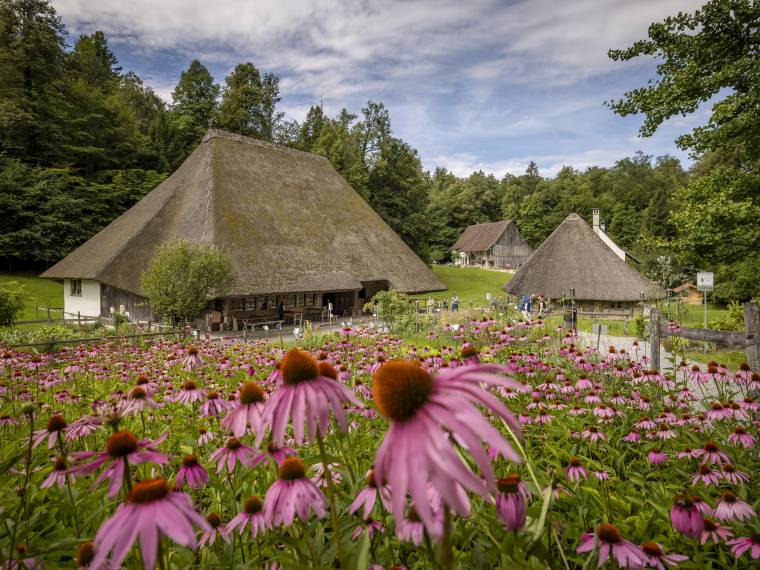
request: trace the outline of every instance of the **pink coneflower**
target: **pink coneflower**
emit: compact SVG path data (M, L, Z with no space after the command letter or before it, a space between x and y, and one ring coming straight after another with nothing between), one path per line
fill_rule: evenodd
M504 438L483 416L476 404L489 409L519 434L519 426L506 406L482 386L493 385L524 389L516 380L491 373L506 370L496 365L468 365L446 370L434 377L415 362L394 360L385 363L373 377L373 394L375 403L381 414L390 421L390 426L375 457L375 475L378 481L388 481L392 490L392 510L398 525L402 521L407 493L411 495L416 510L430 534L435 530L435 523L428 500L427 485L431 484L460 516L469 516L469 501L464 493L452 492L456 487L471 490L487 499L496 486L495 477L482 442L498 450L501 456L518 463L521 459ZM481 473L477 476L464 464L450 437L452 432L472 456Z
M595 426L590 426L580 433L580 436L585 439L589 440L592 442L596 442L600 440L606 440L606 435Z
M67 472L67 468L66 457L60 455L55 458L52 471L40 486L43 488L49 488L56 484L60 488L64 487L66 483L66 478L71 476Z
M655 465L660 465L666 462L668 458L668 456L658 448L654 448L648 453L647 457L650 464Z
M731 553L736 557L742 556L745 552L749 551L750 557L754 560L760 558L760 533L754 532L751 536L738 538L727 542L728 545L731 546Z
M274 446L273 442L269 442L267 446L267 453L274 459L278 466L280 465L285 458L297 455L297 451L289 447L280 447L278 448Z
M241 437L247 433L254 431L259 431L259 425L261 421L261 413L264 405L265 397L264 391L258 383L254 382L248 382L241 387L239 391L239 404L221 421L221 427L227 430L237 437Z
M384 506L390 504L390 495L387 487L379 488L376 481L374 469L370 469L367 473L366 480L367 485L358 494L348 509L350 515L362 508L362 518L369 519L376 501L379 495Z
M730 443L735 446L741 446L745 448L752 448L757 444L755 439L743 426L736 426L728 439Z
M508 530L513 531L520 529L525 525L526 515L526 503L529 493L526 486L521 480L520 475L513 474L497 480L496 507L496 511Z
M265 460L265 455L242 443L238 438L233 436L228 438L224 446L215 451L210 458L217 461L217 473L221 472L226 465L228 472L233 472L238 461L244 466L253 469L260 463Z
M66 431L66 440L69 441L87 436L95 432L103 423L103 418L98 415L86 415L76 420L69 425Z
M635 424L634 422L634 427L641 430L652 430L656 428L656 423L648 417L641 417Z
M146 569L153 569L156 561L159 540L164 535L179 544L195 550L196 540L192 527L193 523L204 530L210 530L209 523L194 510L190 497L185 493L173 492L164 479L143 480L135 484L129 493L127 502L120 504L115 514L103 523L96 534L95 541L97 548L96 554L90 565L94 568L108 567L119 568L139 534L143 564Z
M748 483L750 479L749 476L742 472L737 470L733 464L727 463L722 465L721 469L722 471L722 477L729 483L734 485L738 485Z
M209 476L203 466L199 464L197 455L192 454L184 457L182 462L183 464L176 476L176 482L177 488L181 488L184 481L186 481L188 486L193 489L200 488L209 481Z
M578 457L573 456L570 459L568 464L565 468L566 475L570 481L574 482L577 481L584 480L588 478L588 472L582 464Z
M751 519L756 513L747 503L743 501L730 491L725 491L718 502L714 512L714 517L722 521L725 520L738 520L742 521Z
M134 386L129 392L127 396L127 400L121 402L121 413L124 415L135 415L144 412L146 408L157 409L159 405L149 397L147 391L141 386Z
M729 455L718 447L716 443L709 441L704 444L703 448L699 451L702 462L719 464L726 463L731 463L731 459Z
M632 431L627 434L627 435L622 438L622 441L629 443L633 443L637 442L641 440L641 434L637 431Z
M696 538L700 536L704 530L704 520L702 514L694 503L693 498L685 495L680 495L676 497L670 513L670 517L673 528L678 532L690 538Z
M325 506L325 497L315 484L306 475L306 470L302 461L296 457L289 457L284 460L279 468L279 479L268 489L264 503L264 520L271 526L290 526L297 515L303 522L308 519L312 510L318 518L322 518L326 515Z
M174 397L174 401L179 403L190 404L203 400L204 396L203 391L199 389L195 381L189 380L184 383L178 393Z
M702 453L702 450L694 450L690 448L684 448L683 451L677 453L677 458L682 459L686 458L693 459L701 457Z
M217 391L211 390L206 395L206 400L201 408L201 415L205 417L216 417L221 415L227 408L226 402L222 399Z
M34 432L33 443L33 447L36 447L46 439L48 440L48 448L52 449L56 443L58 436L66 431L68 425L62 414L54 414L48 421L46 428Z
M666 570L665 566L675 567L681 562L688 560L688 556L676 554L665 554L660 545L654 542L646 542L641 545L644 561L644 565L661 570Z
M121 431L113 434L108 438L105 451L101 452L87 451L72 454L72 458L76 461L83 461L94 457L95 459L88 463L75 466L69 469L69 473L77 475L89 475L102 466L107 465L93 485L93 489L106 478L109 478L108 497L114 498L122 485L125 471L127 464L135 465L149 462L159 464L164 464L168 462L167 456L154 448L165 440L168 435L168 430L155 440L144 439L138 440L134 434L128 431Z
M320 487L325 488L329 486L330 479L334 485L339 485L342 480L342 475L338 470L342 465L333 463L328 464L328 469L326 474L324 464L318 463L311 466L315 473L311 480Z
M600 471L593 471L593 475L599 480L601 481L605 481L609 480L609 475L607 471L602 470Z
M366 532L369 539L372 540L375 534L383 533L385 529L382 524L378 521L368 518L354 530L351 536L354 541L358 539L364 531Z
M203 365L203 361L201 356L199 355L198 350L195 346L189 346L187 349L187 355L181 362L184 368L184 369L188 371Z
M284 433L288 423L292 421L295 441L300 446L305 439L305 423L310 438L326 434L330 423L330 412L332 412L342 432L346 430L346 418L343 404L349 402L361 408L361 403L347 387L332 378L320 375L318 364L308 353L294 348L288 352L281 362L279 372L282 382L266 402L261 412L261 419L256 441L257 447L263 438L267 426L272 428L272 440L277 447L282 447L284 443Z
M642 552L635 544L623 539L617 527L611 524L601 524L597 529L596 534L588 533L581 536L581 545L576 549L576 553L588 553L598 547L598 567L602 566L612 555L620 568L632 568L637 569L643 567L644 559Z
M371 391L364 382L360 379L356 378L354 381L354 385L353 390L355 394L364 399L370 399L372 394Z
M200 427L198 430L199 434L198 443L199 446L204 446L217 437L213 432L209 432L206 428Z
M691 484L694 485L701 482L708 486L711 484L719 486L721 474L717 471L713 470L709 464L701 464L691 480Z
M426 532L433 539L437 539L442 535L443 529L443 517L441 513L436 511L432 511L431 516L431 524L429 528L421 519L417 510L414 506L410 506L407 511L406 516L401 522L397 524L396 534L399 539L404 542L411 542L416 546L420 546Z
M704 545L710 539L714 544L732 537L733 533L730 529L722 525L710 518L704 516L704 530L701 535L700 543Z
M217 537L220 536L226 543L230 544L230 533L224 525L220 514L216 512L211 512L206 517L206 521L210 528L202 533L198 544L199 548L207 544L211 545L215 544Z
M666 440L671 438L676 437L676 433L668 423L660 423L654 433L654 437L659 439Z
M594 408L593 413L596 416L600 418L607 419L612 418L615 414L614 408L609 407L603 404L602 404Z
M239 527L239 534L243 534L246 526L250 524L251 530L251 536L254 538L265 533L268 529L269 525L265 519L263 511L263 501L257 496L250 496L247 500L244 506L244 510L233 518L227 525L227 530L231 532Z

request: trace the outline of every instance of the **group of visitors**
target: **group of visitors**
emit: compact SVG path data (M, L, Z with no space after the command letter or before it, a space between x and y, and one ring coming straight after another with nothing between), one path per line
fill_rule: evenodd
M524 294L521 298L518 304L518 308L526 320L530 319L532 314L534 300L536 300L538 305L538 311L537 318L543 318L546 310L546 300L544 294Z
M450 306L452 312L458 312L459 310L460 299L456 293L453 293L451 299L449 306L449 299L447 298L442 299L441 303L443 311L448 311ZM431 296L427 301L427 313L432 314L435 308L436 304L435 300Z

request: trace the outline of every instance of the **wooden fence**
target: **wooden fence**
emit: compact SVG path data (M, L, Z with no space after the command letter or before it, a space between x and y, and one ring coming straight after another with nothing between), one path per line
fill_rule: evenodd
M749 302L744 304L744 318L745 328L744 332L689 328L680 328L678 335L686 339L713 343L720 346L745 349L749 366L755 371L760 371L760 308L756 303ZM660 364L660 340L662 336L672 334L667 323L662 320L659 309L653 308L650 312L650 355L652 368L659 370Z
M116 336L109 336L84 338L66 339L56 338L52 337L48 340L29 343L22 343L13 345L9 345L5 348L36 347L49 347L62 344L83 344L112 341L120 341L140 338L144 338L164 336L173 336L184 335L186 331L180 330L173 330L169 331L148 333L139 333Z

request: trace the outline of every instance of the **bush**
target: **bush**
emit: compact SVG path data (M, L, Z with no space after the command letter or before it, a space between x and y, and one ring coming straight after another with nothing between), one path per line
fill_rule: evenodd
M408 295L394 290L378 292L364 307L364 310L376 314L381 321L394 333L401 334L416 330L419 318L416 315L416 310Z
M726 314L721 318L712 320L708 322L708 329L730 331L744 331L744 308L743 304L737 301L732 301L728 304Z
M15 323L24 307L24 302L25 294L23 289L16 281L11 281L0 284L0 327L10 327Z

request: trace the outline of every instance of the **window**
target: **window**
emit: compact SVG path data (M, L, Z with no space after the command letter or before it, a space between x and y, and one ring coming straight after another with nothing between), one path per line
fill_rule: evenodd
M70 282L70 296L82 296L81 283L81 279L72 279Z

